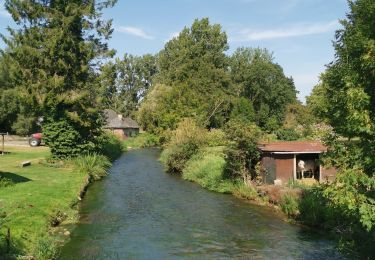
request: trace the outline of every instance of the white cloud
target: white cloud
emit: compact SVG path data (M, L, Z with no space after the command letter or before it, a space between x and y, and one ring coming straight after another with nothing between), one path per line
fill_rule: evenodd
M243 29L239 31L232 36L230 40L234 42L243 42L250 41L265 40L281 38L285 38L302 36L307 35L319 34L333 31L339 27L339 23L336 19L335 21L331 21L326 23L306 24L297 24L293 25L288 28L280 28L268 30L258 31L260 30L247 29Z
M150 40L154 39L154 37L150 35L140 28L128 26L121 26L116 28L116 31L123 33L124 33L138 37L145 39Z
M170 33L168 37L164 42L166 43L174 38L177 38L178 37L180 32L172 32L174 33Z

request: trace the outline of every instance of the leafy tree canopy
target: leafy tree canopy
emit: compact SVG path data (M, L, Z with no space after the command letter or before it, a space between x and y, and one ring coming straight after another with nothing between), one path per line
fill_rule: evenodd
M12 60L12 67L7 70L12 80L12 87L17 88L21 101L28 108L29 115L44 116L46 125L61 122L65 122L79 134L78 143L73 144L84 149L85 144L91 147L100 128L100 117L95 105L96 99L92 77L93 73L103 58L109 57L113 54L105 42L111 35L111 21L107 22L100 18L102 9L113 5L116 1L112 0L104 1L63 0L37 1L6 0L5 7L18 25L16 29L8 28L10 37L1 36L8 46L7 51L2 53L3 56ZM46 135L50 134L47 130Z
M240 48L235 51L230 60L231 75L234 85L235 93L239 96L246 97L253 105L256 115L256 120L258 125L267 131L271 131L280 126L284 119L286 106L297 101L296 94L297 93L292 79L285 76L280 65L274 63L272 53L264 49L254 48Z

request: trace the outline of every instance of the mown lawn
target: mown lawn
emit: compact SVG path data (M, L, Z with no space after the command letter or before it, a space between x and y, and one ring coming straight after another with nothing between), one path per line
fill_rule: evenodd
M8 147L6 150L12 153L0 156L0 175L4 178L12 180L14 184L10 186L0 187L0 228L1 232L0 241L3 251L0 255L4 253L4 236L8 227L11 231L12 254L40 256L50 254L55 248L52 237L57 238L56 234L65 232L68 235L64 228L77 221L77 209L76 204L80 191L84 186L87 180L87 176L82 173L75 172L72 167L54 167L45 163L45 158L49 156L49 152L48 148L42 147L35 148L23 147ZM65 219L62 225L58 228L52 228L51 222L58 214L59 220ZM27 160L31 162L31 166L21 168L20 163ZM51 233L55 233L54 237Z

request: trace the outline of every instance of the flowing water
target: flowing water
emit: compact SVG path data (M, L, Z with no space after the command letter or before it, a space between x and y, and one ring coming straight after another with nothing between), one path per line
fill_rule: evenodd
M309 232L298 226L287 223L281 220L274 211L266 207L252 205L231 196L207 191L195 184L165 173L162 166L158 161L159 151L155 149L144 149L126 152L113 166L109 176L91 186L82 204L80 222L71 235L71 239L62 249L61 259L173 259L177 258L216 259L230 258L251 259L343 259L335 248L334 243L322 235Z

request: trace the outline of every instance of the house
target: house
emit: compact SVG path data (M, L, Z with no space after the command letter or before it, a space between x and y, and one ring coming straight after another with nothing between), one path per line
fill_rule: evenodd
M337 169L322 167L319 162L320 156L328 150L321 142L315 141L279 141L277 142L262 143L258 147L261 153L261 164L263 171L262 175L264 183L270 184L285 183L291 180L295 180L307 178L312 178L320 182L331 181L334 177Z
M139 126L135 121L130 118L124 118L121 114L117 114L114 110L109 109L105 109L107 110L104 110L104 115L106 119L106 123L104 127L104 128L120 138L121 139L126 139L133 136L137 135L139 132L140 127Z

